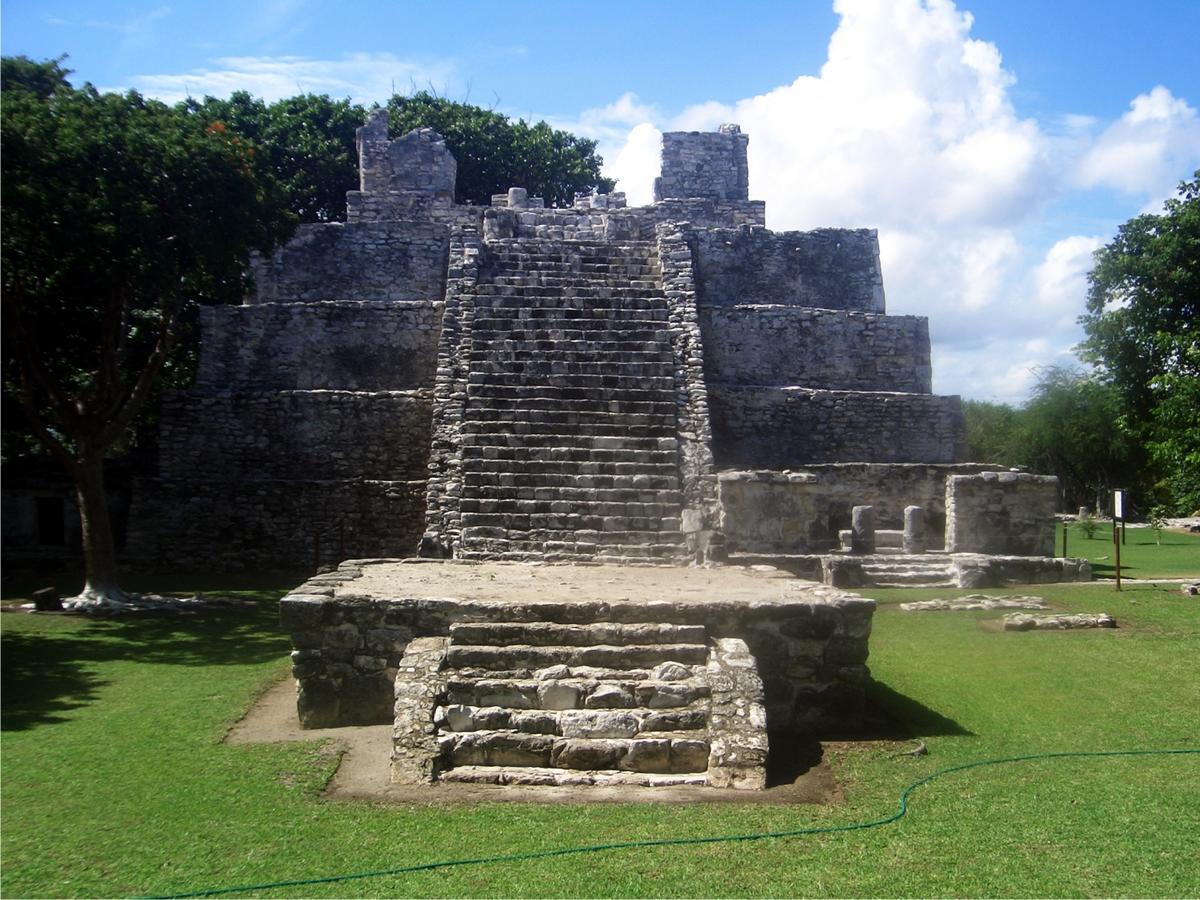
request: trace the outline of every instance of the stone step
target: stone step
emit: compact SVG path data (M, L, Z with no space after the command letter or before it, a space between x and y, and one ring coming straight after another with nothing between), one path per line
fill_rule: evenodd
M472 363L487 362L512 363L548 362L581 363L600 361L607 365L642 364L665 364L673 368L674 362L670 347L650 346L632 342L625 343L613 342L609 349L581 350L570 347L553 347L551 342L538 342L541 346L516 345L510 341L500 342L479 342L467 357Z
M490 334L502 339L514 334L525 334L537 332L574 332L592 339L620 339L629 332L653 331L669 329L669 311L665 309L639 310L583 310L528 307L520 310L483 308L472 318L472 334Z
M589 323L597 323L595 327L606 330L634 327L641 328L661 326L669 321L670 314L668 308L609 308L593 306L582 307L525 305L514 307L482 306L473 320L473 327L476 331L503 330L516 327L531 328L558 328L583 330L589 327Z
M466 538L467 530L484 528L502 529L504 534L494 532L491 536L508 539L513 531L525 532L538 531L568 533L573 542L584 540L578 536L580 532L597 532L605 534L636 532L644 533L679 532L680 522L677 509L673 515L637 516L624 512L600 513L589 510L576 513L555 513L548 510L524 513L476 512L463 505L460 510L460 521ZM478 531L473 530L470 536L476 538L489 536ZM519 503L538 504L542 501L515 501ZM622 507L626 505L617 504L611 506Z
M664 561L672 563L687 562L690 557L682 540L667 540L675 536L668 532L652 533L648 532L595 536L595 532L584 532L579 535L569 532L555 532L548 538L539 537L545 532L532 532L528 534L515 530L507 532L508 538L463 537L464 547L475 553L486 554L488 559L500 561L515 561L590 560L600 563L626 564L629 559L658 564ZM613 537L623 537L624 541L614 541Z
M657 352L670 352L670 332L666 329L633 330L621 332L615 335L602 334L599 339L589 339L584 331L554 331L543 329L531 329L526 331L514 332L504 339L492 342L497 350L533 353L552 352L556 353L569 351L584 354L615 352L627 352L632 348L640 347Z
M587 624L568 624L552 622L472 622L450 624L450 644L537 645L607 645L673 643L704 643L708 637L705 626L662 623L628 623L598 622Z
M705 731L708 726L708 712L706 707L654 710L641 708L619 709L515 710L500 706L483 707L454 704L440 707L434 712L434 724L442 731L456 733L491 730L574 738L631 738L647 732L686 732Z
M557 308L606 308L639 309L666 308L666 301L661 292L628 286L615 280L611 283L594 282L586 286L515 285L484 282L477 284L473 293L475 310L547 306Z
M634 667L655 666L666 661L687 664L703 664L708 658L708 646L703 643L654 643L640 644L573 646L567 645L515 645L499 646L451 644L446 650L446 665L451 668L468 666L487 669L539 669L557 665L574 666Z
M564 329L530 328L511 331L506 338L496 342L502 345L536 349L550 349L560 347L569 347L583 352L602 351L608 349L621 349L631 342L660 345L670 344L671 336L669 329L665 327L651 328L626 328L613 334L574 328Z
M655 710L688 708L711 697L711 686L701 678L674 680L653 679L648 677L625 679L620 671L596 669L596 677L536 678L526 677L487 677L475 672L447 672L446 703L470 706L499 706L511 709L646 709ZM577 673L594 670L572 666L571 673ZM593 699L602 684L607 688Z
M578 486L569 487L558 484L538 486L509 484L501 485L482 478L473 472L469 478L464 478L464 484L474 502L481 503L517 500L564 501L574 504L616 503L623 504L663 504L679 509L684 499L683 493L675 489L651 489ZM476 511L496 511L487 509L480 509Z
M646 475L630 476L566 474L545 472L531 474L526 472L515 473L501 467L496 472L471 470L463 473L463 484L480 500L502 495L539 499L537 491L546 490L566 499L590 497L596 494L596 499L624 500L626 494L637 493L640 499L648 495L656 499L642 502L674 502L676 498L682 501L682 494L678 489L678 479L676 475L658 476Z
M669 516L676 521L675 527L667 530L678 530L679 506L653 500L645 501L603 501L592 498L582 499L576 498L568 499L555 494L539 499L517 498L515 490L498 498L483 498L473 495L462 498L461 512L476 515L516 514L553 516L557 523L540 525L534 520L530 527L546 527L575 530L580 529L604 530L600 524L584 524L583 520L595 518L599 522L601 518L617 517L661 523ZM476 520L472 524L497 524ZM566 523L562 516L572 516L570 523ZM644 530L663 530L661 526Z
M628 429L622 437L620 430L613 426L578 424L482 422L461 430L460 443L463 447L551 448L569 448L573 450L628 452L676 452L678 444L677 438L661 433L673 429Z
M686 732L649 733L633 738L568 738L497 730L444 734L440 736L443 758L453 766L530 766L588 770L619 770L649 773L699 773L707 770L709 751L708 740Z
M495 423L505 427L515 424L535 424L606 425L621 424L631 427L675 426L677 422L677 406L673 403L658 403L658 411L638 411L626 405L619 409L576 409L571 399L551 400L547 398L540 405L520 404L485 405L477 401L463 411L463 423L484 424Z
M668 391L674 397L675 383L673 377L661 376L639 376L620 374L578 374L568 375L556 373L541 376L549 386L568 387L596 390L612 389L619 390L638 390L655 393L660 401ZM500 386L536 386L531 379L538 377L531 374L503 373L491 372L487 373L471 371L468 375L469 390L473 390L475 385Z
M525 786L626 786L651 787L703 786L707 784L707 775L703 772L674 774L658 773L624 772L613 770L587 771L541 767L487 766L461 766L443 773L439 779L449 782Z
M536 360L522 361L503 359L489 359L471 362L469 380L497 375L501 376L512 375L522 379L538 379L547 380L562 377L574 380L575 376L641 378L665 379L673 385L675 368L672 360L656 359L640 362L628 362L599 358L586 361Z
M690 564L694 556L677 547L671 553L658 556L647 556L641 553L642 548L636 548L623 553L609 552L598 554L548 552L544 550L501 552L468 548L456 554L456 558L477 562L529 563L537 564L558 565L595 566L603 565L636 568L673 568Z
M605 463L614 464L622 463L638 466L675 466L677 453L672 449L635 449L612 447L602 447L570 446L567 440L568 446L554 446L556 440L543 445L519 444L510 446L493 443L482 445L463 443L461 456L464 461L476 459L510 460L514 461L535 460L541 462ZM622 474L619 470L610 474Z
M548 408L548 403L557 408L559 401L571 401L580 411L605 410L616 413L663 412L677 411L679 407L672 394L670 399L664 399L664 392L639 389L620 389L552 384L515 385L477 384L472 386L472 398L481 405L487 400L493 405L503 404L511 408Z
M563 555L589 557L634 555L652 558L677 555L683 543L682 534L667 530L645 531L605 531L597 529L558 529L521 527L520 520L514 518L507 527L488 525L469 525L463 528L463 540L476 550L507 554L539 552L556 553Z
M649 291L658 291L662 288L660 281L649 272L636 274L630 273L627 266L624 274L610 273L608 278L598 278L596 273L548 271L535 270L524 273L498 274L485 274L483 281L498 287L551 287L558 288L593 287L600 281L611 281L614 285L632 290Z
M664 489L678 489L678 467L676 461L666 462L582 461L544 458L538 456L521 458L502 458L498 457L463 459L464 478L473 475L494 480L498 485L521 484L520 479L526 479L528 484L551 486L554 476L570 479L572 483L581 484L581 478L612 479L614 484L650 487L662 485Z

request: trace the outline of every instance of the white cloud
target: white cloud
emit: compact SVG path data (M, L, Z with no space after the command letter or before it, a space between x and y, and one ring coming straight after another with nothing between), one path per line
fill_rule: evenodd
M1083 312L1087 291L1087 275L1092 267L1094 253L1106 243L1106 239L1098 236L1071 236L1059 240L1051 247L1033 273L1036 300L1043 316L1057 316L1057 324L1064 329L1073 326L1077 317Z
M1106 238L1076 235L1054 242L1034 227L1047 205L1082 188L1101 185L1137 193L1157 203L1200 162L1200 126L1194 109L1162 87L1134 99L1128 114L1106 128L1092 117L1063 113L1045 124L1017 114L1010 95L1017 78L1004 68L999 47L971 37L972 17L947 0L835 0L839 21L820 72L732 104L697 102L672 118L656 114L652 106L638 106L647 123L629 131L623 148L605 169L632 198L648 197L660 161L650 144L657 130L712 130L724 122L737 122L749 136L750 196L767 200L768 226L780 230L829 226L878 228L889 313L928 315L934 344L935 390L1017 403L1027 395L1039 366L1068 363L1081 335L1075 320L1083 311L1091 254Z
M432 84L441 89L455 74L450 63L422 63L400 58L390 53L354 53L332 60L293 56L227 57L216 59L211 66L180 74L151 74L134 76L129 85L145 94L170 102L207 95L224 97L235 91L244 90L269 102L301 93L324 93L336 98L348 97L360 103L382 102L394 92L405 93L414 85L419 88Z
M1153 194L1160 198L1169 195L1176 182L1188 174L1200 155L1200 120L1195 109L1161 85L1133 99L1126 114L1106 129L1080 162L1077 178L1080 185L1087 187L1103 185L1131 194Z

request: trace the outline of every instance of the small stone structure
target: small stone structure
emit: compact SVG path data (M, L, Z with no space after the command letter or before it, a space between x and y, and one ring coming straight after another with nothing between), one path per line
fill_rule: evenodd
M347 194L347 222L302 226L288 244L255 264L256 293L241 307L205 310L198 382L162 401L159 472L136 487L130 553L151 564L213 568L318 566L351 558L423 557L455 561L393 566L462 580L467 563L681 564L770 563L819 582L784 597L773 588L736 595L707 583L683 603L669 586L624 597L529 599L524 588L504 600L455 596L428 584L407 594L372 580L384 566L355 563L310 581L282 602L283 617L292 634L301 721L308 727L395 720L393 777L495 782L763 786L768 731L846 731L862 709L872 605L832 586L932 583L981 584L1088 577L1086 562L1047 559L1053 481L968 463L960 398L933 396L926 320L887 315L876 232L869 230L768 231L763 202L748 199L747 137L734 125L712 134L667 133L654 204L631 209L622 194L578 196L570 208L551 208L516 185L482 208L454 204L456 163L441 137L426 128L389 140L386 110L376 110L359 132L360 184Z
M796 581L774 571L618 568L595 566L532 568L521 564L361 560L310 580L280 602L283 623L291 632L302 725L316 727L395 721L392 777L403 782L450 781L544 784L693 784L751 789L764 785L768 724L776 732L814 734L854 729L862 712L873 602L824 586Z

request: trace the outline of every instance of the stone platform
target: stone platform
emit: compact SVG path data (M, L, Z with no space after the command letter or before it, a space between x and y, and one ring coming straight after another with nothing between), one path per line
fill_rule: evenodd
M395 722L392 777L398 781L464 780L477 783L763 786L770 732L817 735L854 729L861 717L873 602L833 587L801 582L771 567L696 569L408 560L356 560L307 582L280 602L282 620L292 633L300 719L305 728Z

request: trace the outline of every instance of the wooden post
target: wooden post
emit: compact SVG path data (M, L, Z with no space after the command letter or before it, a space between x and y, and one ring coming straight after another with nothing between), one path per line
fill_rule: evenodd
M1113 540L1115 559L1116 583L1116 591L1122 591L1121 580L1120 543L1118 533L1117 518L1113 519Z

